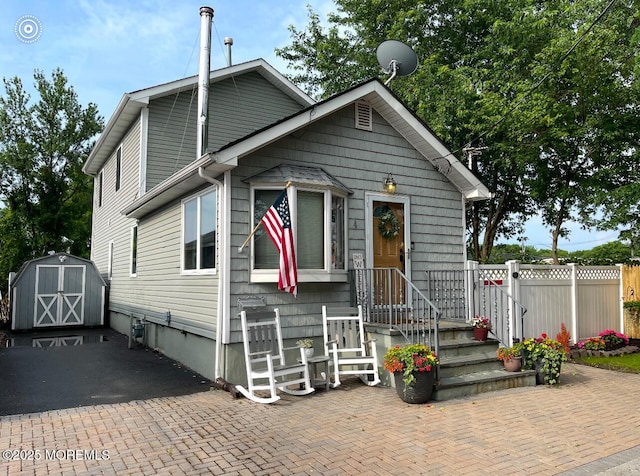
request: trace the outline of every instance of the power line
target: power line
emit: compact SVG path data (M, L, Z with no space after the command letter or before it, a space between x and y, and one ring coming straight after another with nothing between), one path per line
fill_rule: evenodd
M553 66L545 75L518 100L514 106L510 109L488 129L470 142L470 144L486 136L490 131L494 129L508 117L512 113L520 107L528 97L544 83L548 78L577 47L606 14L611 8L616 1L617 0L611 0L604 9L592 23L557 62ZM461 148L458 149L452 153L459 152Z

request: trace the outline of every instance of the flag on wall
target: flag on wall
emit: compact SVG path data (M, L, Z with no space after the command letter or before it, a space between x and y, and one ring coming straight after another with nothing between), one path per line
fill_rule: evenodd
M265 214L261 221L274 244L279 252L279 273L278 288L297 296L297 271L293 235L291 227L291 216L288 197L288 188L285 188L278 198Z

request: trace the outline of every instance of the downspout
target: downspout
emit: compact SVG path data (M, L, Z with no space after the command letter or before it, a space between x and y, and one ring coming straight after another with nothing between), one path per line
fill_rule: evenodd
M222 190L221 206L221 210L219 223L222 225L223 233L218 234L220 242L220 258L218 280L218 306L216 332L215 357L214 381L222 377L223 361L222 344L223 328L227 320L227 290L229 263L229 256L227 242L227 235L229 228L227 222L227 207L229 190L226 184L230 183L230 171L224 172L225 178L223 183L208 175L206 173L203 167L198 167L198 175L208 182L217 186L218 190Z

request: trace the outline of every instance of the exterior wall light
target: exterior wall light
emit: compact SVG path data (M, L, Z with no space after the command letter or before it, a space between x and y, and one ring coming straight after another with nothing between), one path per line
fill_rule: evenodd
M384 189L387 193L394 194L396 189L396 182L393 177L391 173L388 173L388 174L384 181Z

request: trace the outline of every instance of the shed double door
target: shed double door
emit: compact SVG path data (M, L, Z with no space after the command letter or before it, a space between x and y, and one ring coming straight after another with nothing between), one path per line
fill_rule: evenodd
M82 325L84 321L84 310L85 276L86 267L81 265L38 265L36 268L35 289L34 327Z

